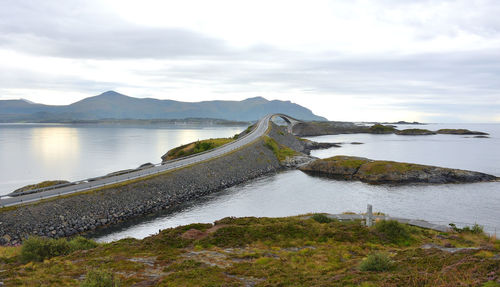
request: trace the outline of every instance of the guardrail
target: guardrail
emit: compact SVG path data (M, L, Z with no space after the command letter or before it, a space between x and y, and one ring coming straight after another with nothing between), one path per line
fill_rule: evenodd
M260 127L263 122L268 120L272 115L268 115L258 121L250 132L240 137L234 141L225 144L216 148L177 159L155 164L152 167L140 169L134 169L127 173L108 177L96 177L53 186L16 193L16 195L12 197L12 193L5 195L0 195L0 207L3 207L18 204L27 203L61 195L65 195L115 184L147 176L154 175L159 173L193 164L193 162L188 162L175 165L165 169L158 169L160 167L169 164L173 164L177 162L182 162L201 155L211 153L216 153L221 150L233 145L236 147L228 149L230 151L235 150L239 143L254 134ZM28 200L24 200L20 198L19 203L11 204L4 204L2 197L9 197L13 198L25 195L33 194L40 193L39 197L32 198ZM45 196L41 193L70 186L75 186L82 185L87 184L89 185L78 189L65 191L64 193L57 193ZM94 181L106 179L111 179L114 177L119 177L121 179L100 184L92 185L93 180ZM157 168L157 170L151 173L152 168ZM135 174L132 176L124 177L122 176L127 175Z

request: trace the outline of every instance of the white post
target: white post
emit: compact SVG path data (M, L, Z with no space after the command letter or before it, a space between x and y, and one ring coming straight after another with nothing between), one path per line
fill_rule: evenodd
M367 227L371 227L373 224L373 220L372 205L368 204L367 206L366 221L366 225Z

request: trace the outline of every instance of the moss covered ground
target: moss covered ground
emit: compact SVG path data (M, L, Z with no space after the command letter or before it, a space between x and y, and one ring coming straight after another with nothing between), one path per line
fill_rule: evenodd
M45 181L35 184L25 186L15 190L14 193L17 193L32 190L49 187L52 186L62 184L69 183L69 181L61 180L48 180L50 181Z
M184 157L213 149L233 141L237 138L217 138L215 139L210 139L193 142L188 144L177 147L168 151L166 155L163 158L163 160L170 160Z
M404 129L396 132L396 134L401 135L431 135L436 134L435 132L425 129L418 129L415 128L411 129Z
M290 148L283 145L281 145L272 138L267 136L264 137L264 142L267 147L272 150L276 157L281 161L285 160L288 157L292 157L298 154L299 153Z
M7 286L105 286L90 284L97 280L106 280L108 286L497 286L500 274L500 241L482 234L467 232L441 233L391 222L378 222L374 227L366 228L360 221L340 222L316 215L279 218L226 218L212 224L193 224L165 230L143 240L125 239L41 261L21 261L22 247L1 247L0 252L0 281ZM434 248L423 249L423 244L439 246L478 247L453 253Z

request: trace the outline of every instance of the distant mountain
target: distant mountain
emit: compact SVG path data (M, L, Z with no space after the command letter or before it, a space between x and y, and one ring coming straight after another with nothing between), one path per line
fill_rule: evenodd
M23 99L19 100L0 100L0 122L30 121L35 122L54 122L84 120L119 119L174 119L197 118L209 118L242 121L251 121L256 120L269 113L283 113L299 119L321 121L327 119L313 114L311 110L289 101L281 101L277 100L269 101L261 97L250 98L242 101L220 101L184 102L169 100L161 100L149 98L134 98L113 91L109 91L96 96L87 98L69 105L61 106L55 106L33 103Z

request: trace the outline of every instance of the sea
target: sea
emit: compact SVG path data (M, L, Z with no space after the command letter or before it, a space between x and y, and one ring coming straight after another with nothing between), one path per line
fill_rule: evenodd
M371 185L360 182L341 181L309 175L297 170L286 170L244 183L182 205L174 210L164 211L135 219L114 227L100 230L90 235L98 241L107 242L129 237L142 238L154 234L163 229L198 222L213 222L225 217L259 216L276 217L318 212L334 213L351 212L365 212L368 203L372 205L374 210L393 216L424 220L443 225L453 223L459 226L481 225L490 234L500 234L500 182L429 185ZM229 137L244 130L246 126L221 127L217 126L161 125L144 126L64 124L0 124L0 195L4 195L22 186L47 180L80 180L126 169L135 168L144 163L159 163L162 155L171 148L197 140L210 138ZM322 158L338 155L362 156L373 159L401 161L477 171L500 176L500 124L429 124L425 125L402 125L397 128L422 128L433 130L444 128L463 128L490 133L489 138L477 138L473 136L451 135L411 136L359 134L349 134L307 137L313 141L341 143L341 147L313 151L311 155ZM357 141L364 144L351 144Z

